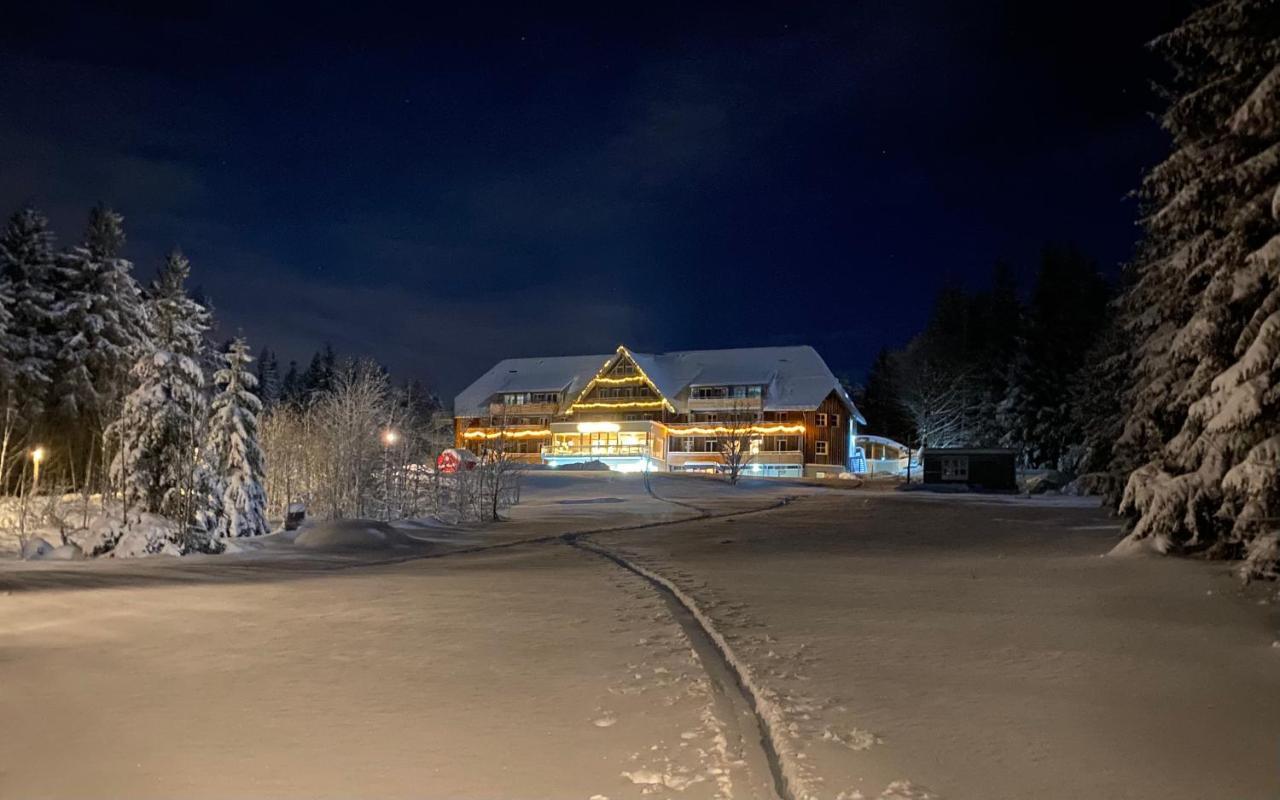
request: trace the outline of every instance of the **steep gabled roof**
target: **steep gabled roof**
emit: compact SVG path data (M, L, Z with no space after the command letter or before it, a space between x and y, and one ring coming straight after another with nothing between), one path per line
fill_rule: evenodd
M630 356L665 398L681 413L687 411L688 388L700 385L743 385L758 384L767 386L765 410L810 410L816 408L833 392L860 422L866 422L818 353L810 346L794 346L672 352L660 354L639 353L620 347L617 353L605 355L515 359L503 360L456 397L455 414L461 416L485 415L488 398L499 392L524 391L562 391L568 402L577 397L603 367L622 354Z

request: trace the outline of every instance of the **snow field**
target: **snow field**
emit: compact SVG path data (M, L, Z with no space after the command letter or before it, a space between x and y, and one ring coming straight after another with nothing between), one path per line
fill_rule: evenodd
M1211 796L1268 797L1280 794L1273 749L1280 732L1280 677L1272 643L1280 616L1267 588L1242 593L1226 567L1168 559L1103 557L1120 535L1095 508L972 500L952 505L900 495L854 495L809 498L778 512L668 526L645 536L610 534L594 537L667 578L695 601L775 704L806 790L816 797L963 797L1002 798L1155 797L1191 800ZM1204 735L1171 743L1167 731L1195 729Z
M293 562L274 562L275 574L230 569L226 558L165 560L183 568L183 581L153 580L91 591L55 589L7 594L0 606L0 637L14 657L0 662L0 717L21 734L0 755L0 796L259 797L649 797L728 798L736 795L734 756L716 716L705 676L681 631L646 582L593 557L554 545L330 573L287 575ZM207 577L188 572L201 565Z

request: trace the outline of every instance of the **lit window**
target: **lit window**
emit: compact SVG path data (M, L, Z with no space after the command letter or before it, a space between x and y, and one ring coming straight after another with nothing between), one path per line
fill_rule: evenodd
M816 455L824 456L828 454L828 443L825 441L815 441L815 451Z

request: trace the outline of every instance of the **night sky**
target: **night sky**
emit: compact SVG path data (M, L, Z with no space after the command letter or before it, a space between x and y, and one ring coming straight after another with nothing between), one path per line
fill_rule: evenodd
M323 15L311 8L112 4L113 11L39 2L5 10L0 26L0 213L31 202L48 212L64 244L79 237L88 207L102 200L123 213L139 278L149 282L164 251L178 243L193 261L193 283L213 300L221 329L303 361L326 339L342 353L374 355L401 377L421 377L449 397L502 356L606 353L622 342L640 351L809 343L839 372L860 375L881 347L901 345L922 326L935 291L949 280L980 288L998 258L1008 259L1028 281L1046 242L1073 242L1110 269L1128 257L1137 236L1132 188L1167 148L1152 115L1161 105L1150 84L1161 68L1143 44L1186 13L1186 2L969 3L904 1L815 4L595 3L579 7L472 3L442 11L343 3L344 14Z

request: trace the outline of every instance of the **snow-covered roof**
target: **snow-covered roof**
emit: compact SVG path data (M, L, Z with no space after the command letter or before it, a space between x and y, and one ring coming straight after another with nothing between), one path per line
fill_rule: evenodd
M508 392L560 392L572 399L615 354L599 355L503 359L455 397L455 416L481 416L488 413L487 406L494 394Z
M818 353L810 346L793 346L691 351L650 354L619 348L618 353L601 355L511 359L502 360L455 398L456 416L483 416L493 395L502 392L527 391L563 391L562 411L607 363L626 353L680 413L687 411L688 388L701 385L766 385L764 410L810 410L818 407L832 391L860 422L866 422Z

